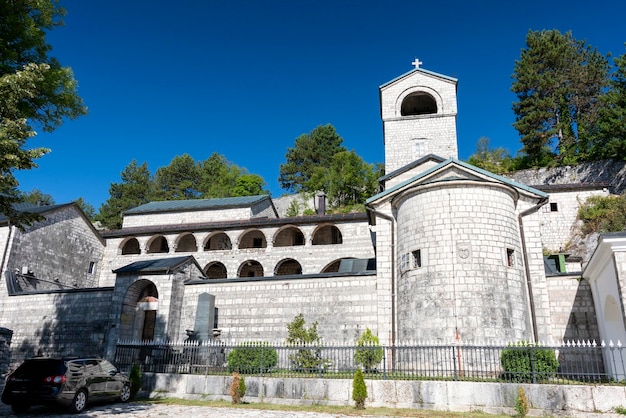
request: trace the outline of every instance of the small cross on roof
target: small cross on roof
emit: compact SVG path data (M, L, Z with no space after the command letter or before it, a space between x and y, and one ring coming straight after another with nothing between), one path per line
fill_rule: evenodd
M423 62L422 62L417 58L415 58L415 59L411 64L417 69L421 67L419 66L423 64Z

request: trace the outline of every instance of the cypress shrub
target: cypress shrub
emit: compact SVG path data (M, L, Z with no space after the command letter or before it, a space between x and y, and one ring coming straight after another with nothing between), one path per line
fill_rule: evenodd
M356 409L365 409L365 401L367 397L367 389L364 380L364 376L361 370L357 369L354 376L353 381L353 387L352 398L355 402Z

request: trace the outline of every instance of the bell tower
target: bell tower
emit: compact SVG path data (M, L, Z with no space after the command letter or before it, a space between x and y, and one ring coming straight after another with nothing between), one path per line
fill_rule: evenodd
M385 168L388 173L405 166L426 155L432 154L445 158L458 158L456 126L457 106L457 80L453 78L419 68L422 63L417 59L412 64L416 67L409 72L379 87L381 114L385 147Z

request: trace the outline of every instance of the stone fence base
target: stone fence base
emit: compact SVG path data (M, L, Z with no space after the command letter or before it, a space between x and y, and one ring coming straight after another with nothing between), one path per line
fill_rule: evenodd
M473 411L514 414L520 386L524 389L532 415L555 414L580 414L596 412L613 412L613 408L626 406L626 386L540 385L531 384L434 381L366 380L368 395L366 406L421 409L464 412ZM271 378L244 376L247 389L244 401L257 403L351 405L352 379ZM229 391L231 376L215 376L145 373L142 379L142 392L150 397L175 397L191 399L230 400Z

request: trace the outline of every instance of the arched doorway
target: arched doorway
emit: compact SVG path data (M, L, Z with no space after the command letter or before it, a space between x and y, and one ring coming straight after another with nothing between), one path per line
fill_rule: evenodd
M142 279L132 284L127 290L122 303L122 311L120 321L120 331L119 338L122 340L135 340L150 341L154 340L158 323L157 313L159 304L158 293L157 289L154 283L148 280Z

